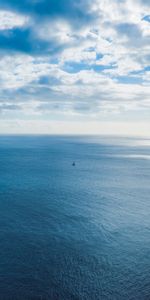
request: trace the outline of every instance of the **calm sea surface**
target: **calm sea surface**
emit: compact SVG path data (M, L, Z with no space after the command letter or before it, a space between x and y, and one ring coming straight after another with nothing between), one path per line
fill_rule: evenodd
M150 140L135 139L88 137L20 136L16 137L0 136L0 300L17 300L44 299L75 300L79 299L86 300L116 300L129 299L141 300L150 299ZM74 160L76 165L72 166Z

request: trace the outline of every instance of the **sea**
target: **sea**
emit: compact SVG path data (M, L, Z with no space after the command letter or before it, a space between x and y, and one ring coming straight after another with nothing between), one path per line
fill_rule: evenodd
M0 300L121 300L150 300L150 139L146 138L91 136L44 136L32 135L8 136L1 135L0 140Z

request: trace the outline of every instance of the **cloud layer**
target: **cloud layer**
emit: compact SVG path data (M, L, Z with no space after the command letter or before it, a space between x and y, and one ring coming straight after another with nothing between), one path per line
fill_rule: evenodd
M86 0L23 0L0 0L0 113L1 119L11 119L16 118L34 120L54 120L72 119L77 120L83 118L91 120L112 120L116 119L144 120L149 118L150 108L150 2L143 0L96 0L92 1Z

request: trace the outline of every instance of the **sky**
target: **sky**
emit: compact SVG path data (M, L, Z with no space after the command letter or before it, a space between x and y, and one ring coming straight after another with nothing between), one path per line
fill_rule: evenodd
M80 134L99 134L150 135L150 0L144 0L21 0L0 0L0 134L13 133Z

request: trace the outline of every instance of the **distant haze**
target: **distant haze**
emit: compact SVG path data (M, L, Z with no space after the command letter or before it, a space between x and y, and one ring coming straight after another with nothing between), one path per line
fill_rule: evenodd
M80 134L84 135L85 134L94 135L92 134L103 135L107 135L130 136L137 136L150 137L150 123L143 122L139 123L135 122L130 123L122 122L93 122L62 122L56 121L58 122L44 121L10 121L4 122L0 121L0 134L68 134L70 135L75 134L79 135Z

